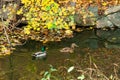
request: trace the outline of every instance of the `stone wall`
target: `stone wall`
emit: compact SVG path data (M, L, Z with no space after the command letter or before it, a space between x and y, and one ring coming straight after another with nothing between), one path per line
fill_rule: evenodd
M98 7L96 6L89 6L87 10L86 11L80 8L80 10L84 11L84 14L75 14L75 22L76 22L78 26L96 26L94 27L98 28L110 27L111 28L116 27L120 28L120 5L116 5L118 6L114 6L110 7L104 11L105 12L101 15L98 14Z

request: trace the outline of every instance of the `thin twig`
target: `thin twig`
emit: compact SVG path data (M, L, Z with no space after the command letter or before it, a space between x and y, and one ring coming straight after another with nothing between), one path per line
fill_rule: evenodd
M9 38L9 34L8 36L5 26L6 27L4 23L3 16L3 9L1 9L2 15L1 14L1 19L3 27L3 29L5 33L6 38L8 42L10 45L11 48L11 43ZM3 3L3 1L1 0L2 5Z

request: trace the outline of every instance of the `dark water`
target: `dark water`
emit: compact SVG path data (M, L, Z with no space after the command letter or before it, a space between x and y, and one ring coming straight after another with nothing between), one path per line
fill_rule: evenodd
M97 49L105 47L104 43L106 43L102 40L98 39L98 37L96 37L95 33L92 29L92 31L87 31L79 33L75 33L75 37L74 37L70 39L63 39L63 41L59 42L51 42L47 44L46 45L48 49L47 50L47 56L46 60L42 60L40 59L36 60L32 60L32 59L31 55L36 52L39 51L42 45L40 42L32 41L27 41L27 43L25 45L21 46L16 46L16 50L14 51L12 55L3 57L0 57L0 80L37 80L37 77L39 77L40 73L45 70L48 70L50 64L56 67L63 65L67 65L64 61L68 59L82 61L81 56L84 60L85 55L87 55L87 51L84 51L89 48L94 52L92 53L97 52L96 48ZM72 43L76 43L79 47L80 48L76 48L74 53L71 54L67 53L61 53L59 50L64 47L72 45L70 44ZM86 62L86 64L84 66L88 64ZM102 62L101 60L100 64ZM109 49L108 52L109 54ZM100 54L102 53L101 51ZM102 55L101 57L103 57ZM98 63L99 65L99 62Z

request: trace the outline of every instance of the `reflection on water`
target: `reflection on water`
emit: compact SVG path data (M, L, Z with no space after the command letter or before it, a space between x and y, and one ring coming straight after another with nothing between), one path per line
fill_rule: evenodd
M1 76L3 77L1 78L0 80L2 80L2 79L3 78L3 80L14 80L22 79L24 80L25 77L25 80L26 80L26 77L29 80L34 80L38 77L35 76L39 75L40 72L44 70L47 70L48 69L50 64L54 65L52 66L57 66L62 65L62 61L68 58L74 58L74 54L70 55L68 54L64 54L59 52L59 49L53 48L55 49L48 48L47 53L47 58L45 59L32 59L32 56L31 55L35 52L39 51L39 50L41 46L40 46L41 44L37 42L36 41L34 45L34 41L30 41L29 43L23 46L21 46L17 47L17 48L11 56L7 56L4 58L0 58L0 66L1 64L0 68L2 68L2 72L3 70L5 74L4 75L0 75ZM32 46L31 48L28 44L30 43Z
M65 64L64 62L66 59L79 60L79 55L84 56L86 54L85 52L80 50L81 49L76 49L74 53L73 54L65 53L60 53L59 50L63 47L70 46L73 42L80 46L79 48L83 48L88 47L95 48L104 47L100 45L104 44L100 41L99 41L95 38L98 38L95 36L93 31L86 31L78 34L75 34L75 37L70 39L65 39L61 42L51 42L47 44L48 49L47 52L47 58L45 59L32 59L31 55L35 52L39 51L42 45L40 42L30 41L28 41L25 45L21 46L16 46L16 49L12 55L4 57L0 57L0 80L35 80L39 79L39 76L42 71L48 69L50 64L56 67Z

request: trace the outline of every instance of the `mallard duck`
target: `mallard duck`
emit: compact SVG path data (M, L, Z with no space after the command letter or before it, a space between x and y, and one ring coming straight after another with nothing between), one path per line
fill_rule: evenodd
M60 52L71 53L73 53L74 52L74 48L79 46L74 43L73 44L72 42L71 47L65 47L60 50Z
M40 49L42 50L31 55L35 58L45 58L47 54L46 53L46 47L44 46Z

